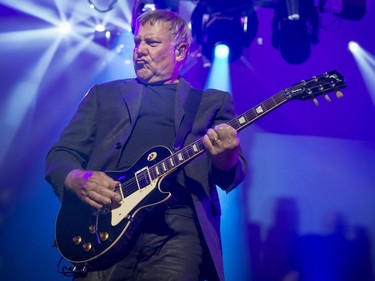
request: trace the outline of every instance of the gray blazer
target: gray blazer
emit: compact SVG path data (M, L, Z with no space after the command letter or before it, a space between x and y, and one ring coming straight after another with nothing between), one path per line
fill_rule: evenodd
M51 148L47 156L46 167L46 179L53 187L60 200L63 195L65 177L70 171L77 168L102 171L109 170L116 170L121 154L121 147L125 144L131 133L140 110L143 86L133 79L114 81L92 87L81 102L77 111L57 142ZM192 197L201 228L208 246L219 280L224 280L220 232L220 216L221 212L216 185L228 192L238 185L244 178L246 171L246 163L241 153L235 171L226 174L222 172L218 173L213 169L208 157L204 154L191 161L178 176L178 181L192 190ZM202 137L210 127L231 120L235 115L232 99L229 93L216 90L205 90L202 96L193 126L186 134L184 146ZM191 87L184 79L180 79L175 102L175 126L176 132L179 130L184 113L184 104Z

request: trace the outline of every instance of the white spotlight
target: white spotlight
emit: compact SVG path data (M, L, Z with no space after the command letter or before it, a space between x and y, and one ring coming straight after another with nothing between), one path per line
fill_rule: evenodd
M101 32L105 31L105 26L101 24L97 24L99 25L96 25L95 29L97 32Z
M358 43L354 41L350 41L348 44L348 46L349 50L353 53L358 52L360 49L360 47Z
M59 25L59 29L61 33L65 34L70 32L71 30L71 25L67 22L63 22Z
M215 57L222 59L224 59L228 57L229 53L229 47L227 45L223 44L218 44L215 48Z

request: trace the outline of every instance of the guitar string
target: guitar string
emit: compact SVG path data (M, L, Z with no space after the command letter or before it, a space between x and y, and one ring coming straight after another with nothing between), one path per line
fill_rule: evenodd
M168 162L169 159L176 160L178 153L182 154L183 158L184 157L188 156L182 160L177 166L178 168L181 164L190 160L202 151L203 138L197 139L197 141L182 149L177 153L169 156L162 161L150 167L149 166L150 175L155 174L154 171L156 167L160 167L163 163L168 167L168 171L174 169L174 167L169 167L170 165ZM130 193L130 194L138 190L138 184L135 184L137 181L135 177L124 182L121 182L121 187L124 195ZM274 100L280 93L272 97L267 100L258 106L263 105L268 111L268 106L276 104ZM146 182L154 180L155 176L150 178L147 173L141 173L138 178L138 182L146 181ZM251 109L248 111L241 115L245 116L249 119L249 115L253 118L257 117L259 114L256 113L255 109ZM231 120L227 124L232 125L236 130L239 125L238 121L238 117ZM192 147L195 143L199 149L196 153ZM247 125L251 120L246 120ZM158 176L162 176L166 173L162 173Z
M255 107L251 109L231 120L227 123L236 129L246 126L256 118L267 113L272 109L277 106L282 105L280 104L288 99L285 95L285 92L295 88L301 87L301 84L306 88L306 87L309 82L303 82L295 85L288 89L281 91ZM191 160L193 158L198 154L202 153L203 138L200 138L192 144L182 149L176 153L169 156L162 161L150 167L149 166L150 175L147 173L142 173L138 178L138 182L144 181L148 183L153 180L156 179L154 171L156 167L160 167L164 163L168 168L168 170L172 170L176 167L170 167L168 160L178 160L177 154L182 154L182 156L187 156L187 158L182 160L177 166L178 168L181 164ZM137 181L135 177L120 184L124 194L132 193L139 189L138 184L135 184ZM324 89L324 91L317 91L320 92L328 92L328 91L341 88L341 85L335 85L335 88L329 89ZM200 150L196 152L191 148L195 143ZM246 122L242 124L239 122L239 118L243 116L245 118ZM325 84L320 83L319 86L311 87L308 89L318 88L325 85ZM260 111L260 114L256 111L261 105L265 110ZM159 174L159 176L163 176L166 172Z
M165 172L161 173L158 177L165 175L166 173L178 168L181 164L189 160L195 156L198 152L202 151L203 137L195 142L200 149L196 154L193 150L190 146L184 148L179 151L184 157L189 156L180 163L174 167L170 165L168 160L171 159L176 162L176 158L177 158L176 154L171 155L166 158L153 166L149 167L150 176L145 172L141 173L138 178L138 182L143 182L149 183L157 178L155 175L156 174L154 170L158 167L162 166L163 162L166 165L167 169ZM137 182L136 176L124 182L121 182L121 187L124 194L132 193L138 190L138 184L134 184Z

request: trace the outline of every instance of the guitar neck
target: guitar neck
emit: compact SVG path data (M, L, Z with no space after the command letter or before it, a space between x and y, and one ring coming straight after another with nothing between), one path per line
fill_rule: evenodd
M279 92L279 93L271 97L265 101L256 106L231 120L226 124L228 124L238 131L242 130L255 121L259 118L270 112L284 103L288 100L284 92Z
M177 169L185 165L205 151L204 148L203 137L202 137L168 157L162 161L154 165L149 168L150 175L152 179L156 179ZM274 109L286 102L288 99L284 91L282 91L256 106L233 119L228 122L227 124L233 127L236 131L240 131L252 123L259 118L270 112Z
M283 90L256 106L226 123L231 126L236 130L239 131L251 124L258 119L289 100L306 100L313 99L315 104L318 104L316 97L321 95L325 95L328 101L327 93L335 91L338 98L342 97L342 93L338 90L346 87L346 85L342 75L335 70L323 73L322 75L314 76L308 80L303 80L299 83L293 85L289 88ZM185 165L193 159L201 154L205 151L204 148L203 137L183 148L160 162L148 168L147 170L152 181L175 170Z

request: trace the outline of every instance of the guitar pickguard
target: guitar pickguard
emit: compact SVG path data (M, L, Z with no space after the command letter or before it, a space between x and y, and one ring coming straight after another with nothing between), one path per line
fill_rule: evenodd
M118 207L112 208L112 212L111 221L112 226L116 226L117 225L125 218L131 219L132 216L131 211L135 209L137 205L151 193L155 188L157 184L156 180L149 185L145 187L139 189L130 195L126 197L120 202Z

